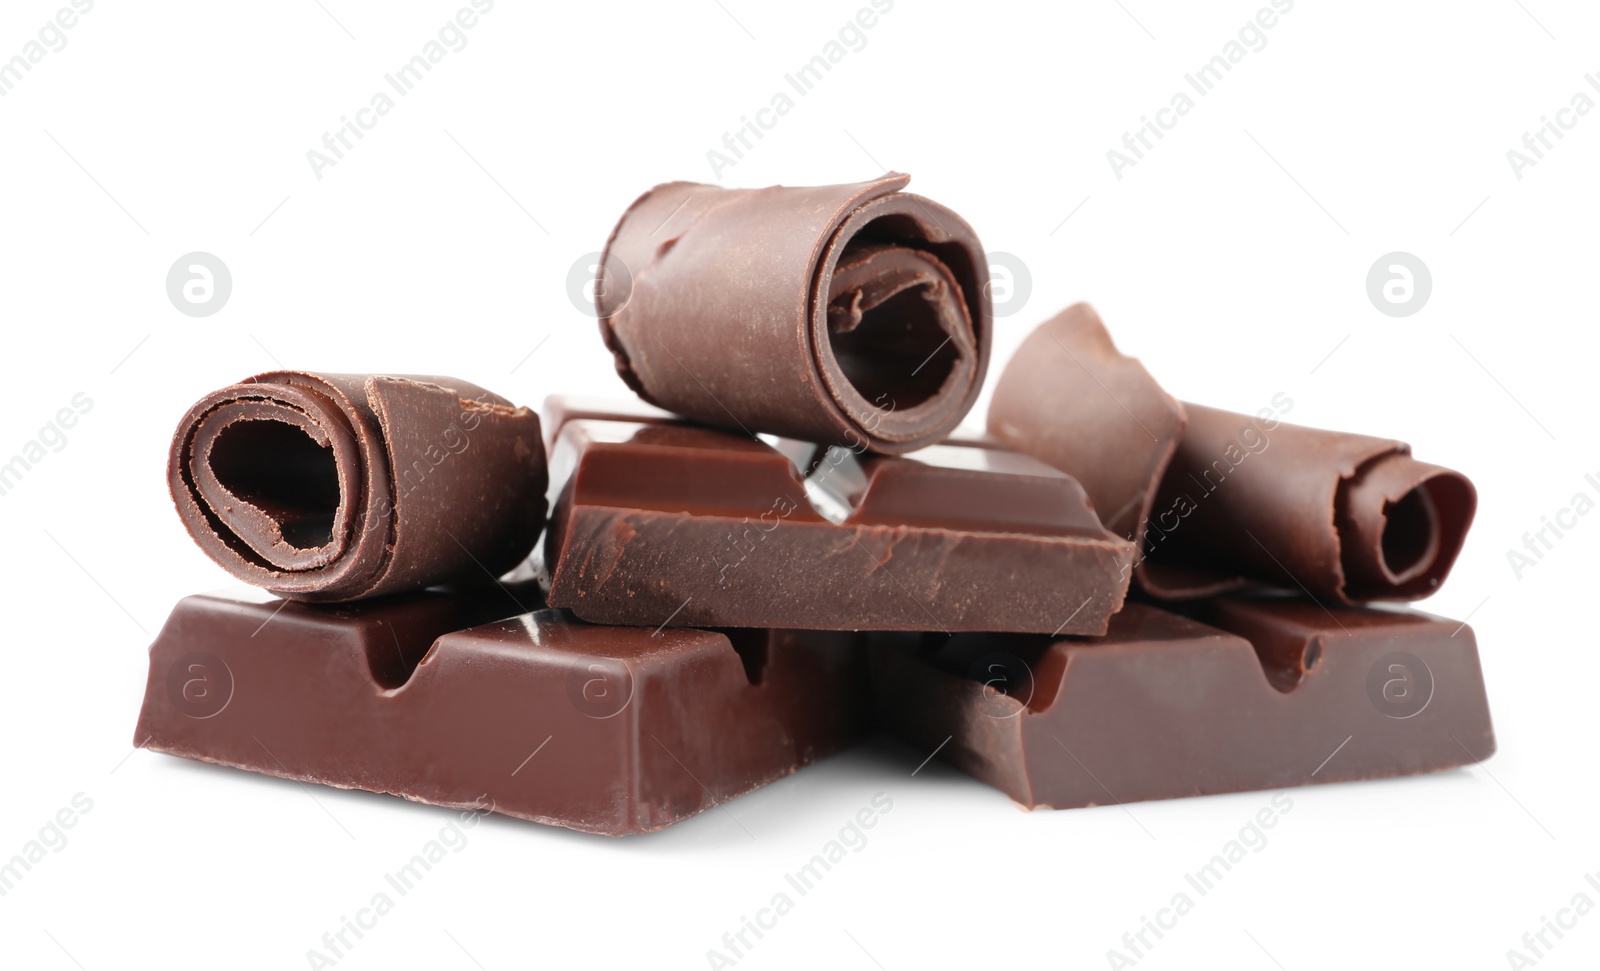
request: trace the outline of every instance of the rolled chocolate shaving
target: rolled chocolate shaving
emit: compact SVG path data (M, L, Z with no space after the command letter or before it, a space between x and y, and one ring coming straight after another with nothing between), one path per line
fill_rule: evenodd
M1080 479L1108 528L1139 544L1134 578L1146 594L1163 599L1192 599L1261 585L1297 589L1344 604L1422 598L1437 590L1453 565L1475 513L1476 491L1459 472L1415 461L1407 444L1392 440L1310 428L1175 401L1165 394L1137 361L1117 353L1097 315L1081 303L1046 323L1024 342L997 385L989 414L990 435Z
M1365 467L1355 479L1342 481L1336 507L1347 590L1356 599L1405 599L1428 596L1441 584L1463 543L1475 509L1475 491L1466 478L1451 470L1417 461L1406 454L1394 452Z
M1428 488L1417 480L1416 472L1432 468L1403 455L1386 455L1363 469L1356 478L1343 482L1336 511L1347 583L1383 583L1397 586L1424 574L1437 561L1439 550L1439 515Z
M538 416L474 385L442 377L322 374L282 371L263 374L204 396L180 422L169 454L168 483L180 518L201 549L235 577L286 598L305 601L343 601L504 573L526 557L544 525L547 474Z
M1172 599L1207 596L1265 582L1350 604L1379 600L1412 600L1432 594L1444 580L1460 550L1475 511L1476 494L1469 480L1457 472L1415 461L1406 443L1362 435L1317 429L1187 404L1188 429L1161 483L1155 525L1146 535L1146 556L1138 577L1146 593Z
M1041 325L1018 347L995 387L988 414L988 432L1003 443L1071 474L1083 485L1107 529L1141 547L1145 524L1149 521L1160 481L1182 437L1186 423L1183 405L1164 391L1138 360L1119 353L1093 307L1079 302Z
M608 241L595 288L601 329L622 378L644 401L709 424L827 443L864 443L876 452L902 453L940 440L960 422L975 401L986 372L992 327L987 261L976 235L960 217L939 204L902 191L910 177L892 172L874 181L847 185L733 190L690 183L667 183L646 193L626 211Z

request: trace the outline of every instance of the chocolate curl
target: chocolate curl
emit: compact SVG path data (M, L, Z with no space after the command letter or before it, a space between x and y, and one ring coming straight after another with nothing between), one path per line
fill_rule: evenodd
M1141 547L1160 481L1182 437L1186 423L1183 405L1164 391L1138 360L1119 353L1093 307L1079 302L1042 324L1020 344L996 385L988 414L988 432L995 438L1075 477L1084 487L1107 529Z
M1082 303L1042 325L1024 342L1000 379L989 414L990 435L1080 479L1108 528L1140 544L1134 577L1146 594L1163 599L1192 599L1251 587L1278 586L1351 605L1376 600L1412 600L1433 594L1452 568L1475 512L1476 491L1462 474L1411 459L1409 446L1397 441L1310 428L1174 401L1135 360L1117 353L1100 319Z
M183 525L206 554L237 578L291 600L345 601L444 583L500 576L527 556L544 525L547 474L537 415L474 385L442 377L322 374L284 371L262 374L205 396L179 423L168 460L169 487Z
M1340 533L1347 592L1356 599L1413 599L1430 595L1441 584L1459 552L1475 510L1476 494L1469 480L1454 471L1418 461L1399 452L1368 465L1356 479L1342 482L1337 504L1337 520Z
M1311 428L1188 404L1188 430L1163 480L1140 582L1149 594L1170 599L1207 596L1265 582L1351 605L1376 600L1412 600L1431 595L1445 579L1459 552L1475 512L1476 492L1465 475L1414 460L1405 442Z
M971 409L986 374L992 321L987 261L976 234L959 216L937 203L902 191L910 176L891 172L874 181L848 185L733 190L691 183L668 183L646 193L625 212L607 244L595 290L601 330L623 380L647 402L702 422L816 442L864 444L881 453L903 453L943 439Z

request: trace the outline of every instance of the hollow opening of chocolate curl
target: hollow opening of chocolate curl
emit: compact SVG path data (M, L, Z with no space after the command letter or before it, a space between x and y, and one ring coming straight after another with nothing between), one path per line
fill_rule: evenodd
M209 465L218 483L230 493L275 520L286 542L299 549L317 549L331 542L334 519L341 500L337 467L331 448L317 443L300 427L273 419L236 422L221 430L210 449Z
M860 323L846 331L830 330L830 343L842 372L861 395L880 408L912 408L940 392L959 359L959 353L941 323L939 304L933 298L932 285L910 286L871 308L861 308ZM859 300L859 292L845 297Z
M872 450L892 454L910 450L940 439L958 423L978 392L988 355L987 329L990 316L982 251L963 221L936 204L911 195L893 194L872 199L855 210L837 229L814 276L807 336L818 375L839 417L867 439Z
M1413 489L1398 500L1385 504L1385 522L1381 542L1381 550L1386 569L1396 577L1410 577L1426 569L1431 563L1438 550L1438 517L1425 483Z

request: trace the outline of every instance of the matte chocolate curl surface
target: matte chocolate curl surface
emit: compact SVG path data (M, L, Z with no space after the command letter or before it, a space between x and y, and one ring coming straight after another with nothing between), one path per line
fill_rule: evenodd
M1147 532L1143 587L1153 595L1171 598L1208 596L1265 581L1291 590L1299 586L1349 605L1378 600L1413 600L1431 595L1445 579L1463 544L1476 509L1476 489L1461 473L1413 459L1407 444L1393 440L1305 427L1188 404L1188 428L1161 486L1155 508L1177 526L1158 537Z
M1453 565L1475 513L1476 492L1465 475L1411 458L1409 446L1398 441L1291 425L1276 419L1288 406L1250 416L1179 402L1165 393L1139 362L1118 352L1096 313L1080 303L1043 324L1022 343L998 382L988 416L990 435L1079 479L1108 528L1140 546L1133 576L1148 595L1186 600L1261 585L1298 589L1345 604L1425 598L1438 588Z
M547 472L538 416L474 385L442 377L321 374L282 371L263 374L204 396L179 423L168 461L169 486L183 524L203 551L238 579L296 601L343 601L504 573L527 556L544 525Z
M735 189L683 182L660 185L632 204L613 231L600 265L595 294L601 329L624 381L649 403L703 422L823 443L864 444L876 452L903 453L940 440L963 419L979 392L987 367L992 323L987 260L975 233L959 216L939 204L902 191L910 176L892 172L874 181L836 186Z

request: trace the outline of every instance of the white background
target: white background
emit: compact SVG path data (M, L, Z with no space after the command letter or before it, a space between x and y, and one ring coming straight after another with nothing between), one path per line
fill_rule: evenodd
M554 391L624 394L591 319L573 307L565 278L639 192L666 179L713 180L707 153L840 31L865 0L776 5L747 0L531 5L503 0L320 181L305 154L426 44L465 2L100 3L0 101L0 334L4 335L0 460L20 451L79 391L94 407L0 502L5 659L0 711L0 859L18 851L79 792L94 806L0 903L0 961L13 968L294 968L455 815L391 798L318 790L130 749L150 638L178 597L230 582L185 537L164 490L163 461L174 422L203 392L273 367L455 374L532 405ZM857 181L897 168L1031 270L1031 295L994 333L994 374L1032 326L1074 300L1093 300L1121 344L1181 397L1250 412L1287 392L1293 421L1396 437L1476 479L1482 510L1450 584L1424 607L1477 629L1501 751L1487 764L1415 780L1300 788L1267 846L1236 869L1138 965L1151 968L1508 967L1507 951L1573 900L1600 863L1594 816L1595 580L1600 514L1587 517L1519 580L1505 554L1600 478L1594 423L1597 111L1517 178L1505 154L1600 74L1600 10L1557 0L1403 3L1302 1L1120 181L1105 157L1266 4L1254 2L899 3L721 181L739 186ZM708 967L707 955L879 791L894 799L865 847L834 869L737 966L905 969L1018 963L1092 969L1268 802L1269 792L1032 815L938 762L911 776L926 754L881 741L653 836L612 841L505 819L485 821L338 964L340 968ZM214 317L181 316L163 289L169 266L191 250L215 253L232 269L233 295ZM1365 293L1369 266L1399 249L1431 267L1432 298L1411 317L1380 315ZM20 52L66 0L8 0L0 14L0 60ZM1587 914L1538 967L1591 968L1600 954L1600 917Z

